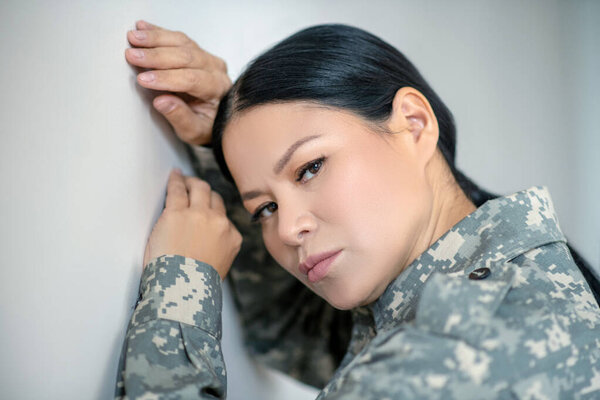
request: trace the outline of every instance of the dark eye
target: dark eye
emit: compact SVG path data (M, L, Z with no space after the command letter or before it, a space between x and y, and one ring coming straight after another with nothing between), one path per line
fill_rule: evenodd
M297 176L296 181L304 183L308 181L318 174L325 160L325 156L320 158L312 161L304 165L298 172Z
M272 202L270 202L258 208L251 217L251 222L258 222L270 216L276 211L278 207L276 203Z

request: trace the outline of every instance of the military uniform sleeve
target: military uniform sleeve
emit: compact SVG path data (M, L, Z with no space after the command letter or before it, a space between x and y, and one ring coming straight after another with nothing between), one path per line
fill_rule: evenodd
M140 296L129 325L121 355L115 398L141 398L164 399L220 399L226 397L226 372L221 350L221 281L217 272L209 265L190 258L174 255L164 255L152 260L143 271L140 287Z
M224 179L215 162L211 150L194 146L196 173L223 196L229 216L244 238L241 250L233 265L228 277L237 309L240 315L244 331L245 344L249 351L256 359L305 383L321 388L329 381L344 355L350 339L352 320L350 312L335 309L280 267L269 255L262 241L260 226L250 223L249 213L244 209L235 187Z

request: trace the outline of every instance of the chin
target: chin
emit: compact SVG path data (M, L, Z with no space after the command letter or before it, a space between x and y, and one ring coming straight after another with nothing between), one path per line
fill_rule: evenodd
M343 285L340 281L337 287L328 287L329 290L321 295L330 305L339 310L349 310L358 307L365 306L377 300L379 296L383 293L387 285L379 285L375 282L351 280L347 285Z
M349 310L370 303L368 298L369 296L360 292L356 290L339 290L334 293L328 293L325 299L330 305L339 310Z
M337 298L333 299L329 298L325 300L330 304L330 305L339 310L350 310L356 307L360 306L361 302L360 301L356 301L352 299L339 299Z
M359 274L341 274L334 277L324 285L319 288L311 288L320 296L325 300L333 307L339 310L347 310L366 305L375 301L382 292L385 287L382 288L377 279L371 275L363 276Z

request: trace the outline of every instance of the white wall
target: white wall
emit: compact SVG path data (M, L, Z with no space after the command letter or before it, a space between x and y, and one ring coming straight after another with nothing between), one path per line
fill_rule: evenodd
M227 60L232 77L236 77L246 62L275 42L302 27L323 22L346 22L368 29L394 44L413 60L455 114L459 130L458 161L468 175L495 192L509 192L537 184L549 185L565 232L596 267L600 265L600 217L596 199L600 198L599 157L600 143L595 121L599 111L600 2L588 1L504 1L430 1L424 2L374 1L231 2L165 1L4 1L0 3L0 201L0 250L2 255L0 293L0 398L108 398L112 395L120 346L137 290L145 241L163 204L167 173L172 166L183 166L188 173L184 151L160 116L149 109L150 94L135 86L135 72L124 62L125 34L139 18L189 33L199 44ZM311 398L315 393L255 366L243 355L230 300L226 302L224 350L230 373L230 398L290 399Z

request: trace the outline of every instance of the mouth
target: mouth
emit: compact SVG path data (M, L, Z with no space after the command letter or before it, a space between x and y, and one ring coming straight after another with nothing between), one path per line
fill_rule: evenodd
M310 282L314 283L324 278L328 271L330 266L342 251L341 249L339 250L330 251L308 256L306 260L300 263L298 267L301 274L307 275Z

